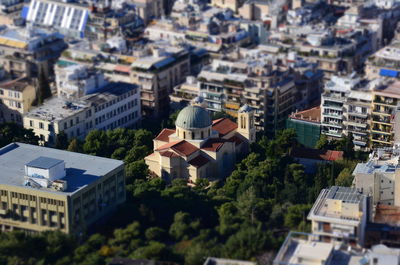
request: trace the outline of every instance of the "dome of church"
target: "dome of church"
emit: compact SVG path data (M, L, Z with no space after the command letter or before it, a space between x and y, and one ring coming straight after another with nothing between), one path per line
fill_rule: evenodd
M181 110L176 120L175 125L180 128L189 130L192 129L199 129L208 127L212 125L212 121L211 120L210 115L207 110L199 106L196 106L190 105Z

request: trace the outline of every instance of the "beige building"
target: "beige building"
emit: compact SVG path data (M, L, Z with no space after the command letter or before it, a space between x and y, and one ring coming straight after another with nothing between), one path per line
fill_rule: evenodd
M125 202L125 188L124 165L122 161L36 146L19 143L13 143L0 149L0 169L2 173L0 177L0 225L2 231L21 230L29 233L50 230L58 230L71 234L83 234L90 225L98 222L115 210L117 205Z
M164 3L166 3L169 1L155 0L136 0L132 1L135 6L137 10L138 15L142 18L145 24L147 24L154 18L159 18L164 15L166 15L165 12L165 8Z
M371 153L369 160L365 163L358 163L353 172L354 178L353 184L358 190L364 194L372 197L373 206L379 205L400 206L400 173L398 166L400 156L398 147L392 148L380 148Z
M0 122L15 122L22 125L22 115L27 112L31 109L32 104L36 97L36 90L34 86L26 79L18 79L14 80L8 81L0 84Z
M370 136L371 144L375 147L389 147L393 146L394 142L394 122L393 118L397 108L398 102L400 102L400 82L396 81L394 82L389 82L384 85L376 87L373 91L372 111L371 132Z
M329 189L323 189L318 197L309 213L307 219L312 222L311 228L316 240L320 240L324 242L335 242L344 241L348 243L352 246L363 246L365 238L365 229L367 221L370 220L369 214L367 206L368 197L360 192L353 188L333 186Z
M52 98L43 104L24 115L24 128L33 130L35 134L39 136L42 143L46 142L50 145L54 145L58 134L64 132L68 138L76 138L83 139L90 130L97 129L107 130L122 127L133 127L137 126L141 118L140 109L139 87L133 84L121 83L110 83L96 93L87 95L79 99L68 102L61 98Z
M255 141L255 131L253 110L245 104L239 111L237 124L226 118L212 121L207 110L201 106L197 105L190 105L182 110L177 117L175 130L169 129L164 129L154 140L154 152L145 158L146 163L154 174L169 181L176 178L182 178L186 179L191 183L195 183L199 178L216 179L220 179L228 176L234 168L236 157L248 152L249 143Z
M243 5L244 1L245 0L212 0L211 3L212 6L216 6L224 9L228 8L235 12L238 12L238 9Z
M269 13L269 7L270 3L266 1L253 0L249 0L244 3L242 7L239 8L239 14L243 19L254 20L264 20L268 17Z
M13 77L19 77L23 76L32 77L36 77L41 66L47 75L50 71L61 53L67 46L62 37L57 33L47 33L36 28L27 27L22 29L5 28L0 30L0 65L3 65L5 71Z
M168 51L165 49L156 47L151 50L151 54L143 54L143 49L137 51L139 56L132 64L131 75L132 83L141 84L141 102L143 115L157 117L169 114L165 111L169 106L169 94L173 92L173 87L185 81L186 76L190 75L190 66L189 53L184 49L171 47Z

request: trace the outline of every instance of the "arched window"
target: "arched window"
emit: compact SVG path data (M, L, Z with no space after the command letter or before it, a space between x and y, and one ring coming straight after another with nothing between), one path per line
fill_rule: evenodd
M205 138L204 137L204 133L205 132L201 131L201 139Z
M186 133L187 132L183 131L183 139L186 139Z
M190 133L192 134L192 139L196 138L195 137L195 132Z

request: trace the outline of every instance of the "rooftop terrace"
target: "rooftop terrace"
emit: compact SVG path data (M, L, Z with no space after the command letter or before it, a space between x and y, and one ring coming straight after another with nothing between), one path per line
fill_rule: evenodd
M61 160L65 162L66 170L66 176L60 180L68 181L68 188L63 192L45 188L39 188L40 191L67 195L72 194L85 187L123 164L122 161L83 154L38 146L19 143L12 143L0 149L0 184L21 187L28 189L38 189L24 186L24 181L25 171L24 166L30 162L38 165L47 167ZM43 159L36 160L41 157L46 157Z

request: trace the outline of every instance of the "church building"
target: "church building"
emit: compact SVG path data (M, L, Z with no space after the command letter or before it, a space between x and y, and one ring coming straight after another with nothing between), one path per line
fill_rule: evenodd
M238 156L248 153L249 149L249 144L255 141L254 111L247 105L242 106L238 112L238 124L227 118L223 118L212 121L210 114L201 104L193 103L180 111L175 123L176 129L163 129L160 133L154 140L154 152L145 158L145 161L152 173L168 181L177 178L187 178L189 183L195 183L198 178L206 178L210 180L222 179L230 175L233 170Z

